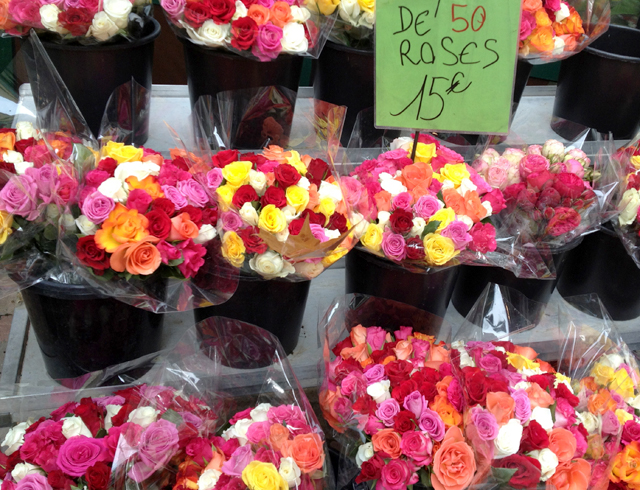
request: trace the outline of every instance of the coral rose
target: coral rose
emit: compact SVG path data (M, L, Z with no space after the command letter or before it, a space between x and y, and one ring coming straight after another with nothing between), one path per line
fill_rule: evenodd
M577 444L576 438L569 430L561 428L554 428L549 434L549 449L557 456L560 463L567 462L571 460L576 452Z
M277 423L270 426L269 431L269 441L272 447L276 451L280 451L285 444L285 442L289 440L290 433L288 429L282 425Z
M507 423L513 416L515 408L515 401L509 394L502 392L495 393L493 392L489 392L486 397L487 409L496 419L499 425L501 426Z
M282 448L282 453L284 457L292 457L302 472L306 474L323 468L325 455L322 440L318 434L301 434L296 436L293 440L284 444Z
M435 490L461 490L467 487L471 482L474 476L476 469L476 464L473 450L464 440L462 433L458 427L451 427L447 432L439 448L434 457L433 466L431 477L431 482Z
M401 436L392 429L382 429L372 436L372 443L376 452L385 452L391 459L396 459L400 457L402 453L401 446Z
M553 476L548 481L547 488L555 488L555 490L586 490L590 481L591 471L591 467L589 463L583 459L578 459L572 462L563 463L558 466Z
M158 269L161 263L161 255L154 244L161 240L152 236L148 236L138 242L122 244L113 254L110 259L110 265L112 269L118 272L124 272L125 270L132 275L150 275Z
M197 238L199 234L199 230L196 224L191 221L188 213L182 213L171 219L172 225L168 240L171 241L185 240L189 238Z

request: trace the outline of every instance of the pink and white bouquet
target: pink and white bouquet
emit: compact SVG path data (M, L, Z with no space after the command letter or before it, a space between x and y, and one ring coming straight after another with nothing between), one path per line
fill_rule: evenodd
M614 158L621 164L621 187L623 193L617 206L619 216L613 222L615 229L627 251L636 264L640 267L640 152L640 144L636 141L625 148L618 149Z

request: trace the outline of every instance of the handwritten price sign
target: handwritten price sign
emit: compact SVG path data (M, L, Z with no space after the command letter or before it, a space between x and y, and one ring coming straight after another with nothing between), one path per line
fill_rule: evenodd
M406 128L452 132L508 134L520 21L520 0L376 0L376 108L376 126L386 128Z

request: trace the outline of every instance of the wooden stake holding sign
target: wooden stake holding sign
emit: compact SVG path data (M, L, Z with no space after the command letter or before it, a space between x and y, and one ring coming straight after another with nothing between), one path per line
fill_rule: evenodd
M520 0L376 0L375 56L375 126L379 128L408 128L441 132L508 134L520 29Z

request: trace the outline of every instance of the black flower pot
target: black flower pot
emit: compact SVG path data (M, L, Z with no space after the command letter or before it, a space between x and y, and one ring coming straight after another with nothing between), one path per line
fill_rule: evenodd
M123 128L133 132L133 138L127 144L143 145L148 140L154 46L154 42L160 33L160 25L154 18L149 18L145 24L142 37L132 42L125 40L116 43L91 45L62 44L43 41L43 46L79 108L93 134L98 138L104 113L110 98L116 89L133 80L137 83L129 85L131 90L120 90L111 101L109 119Z
M552 129L562 136L572 140L574 123L604 132L613 132L615 139L630 140L640 128L640 30L611 24L605 33L580 53L562 61L559 76L553 115L564 120L557 120L552 123Z
M160 350L164 316L146 311L121 302L113 298L101 296L85 286L71 285L44 281L22 290L22 296L49 374L54 379L74 378L90 372L135 359Z
M346 267L345 290L346 294L359 293L389 299L410 305L428 312L440 318L444 318L458 274L459 267L451 267L434 273L424 274L410 272L388 261L356 247L346 255Z
M196 321L199 322L211 317L224 317L237 320L261 327L275 335L280 341L286 353L289 354L293 352L298 343L303 318L310 287L310 281L293 282L282 280L259 280L247 278L241 278L235 293L228 301L220 305L196 309L195 313Z
M558 283L558 291L564 298L593 293L597 294L608 312L615 321L623 321L630 320L640 317L640 270L627 252L619 238L611 229L607 229L586 236L581 245L568 253L563 273Z

